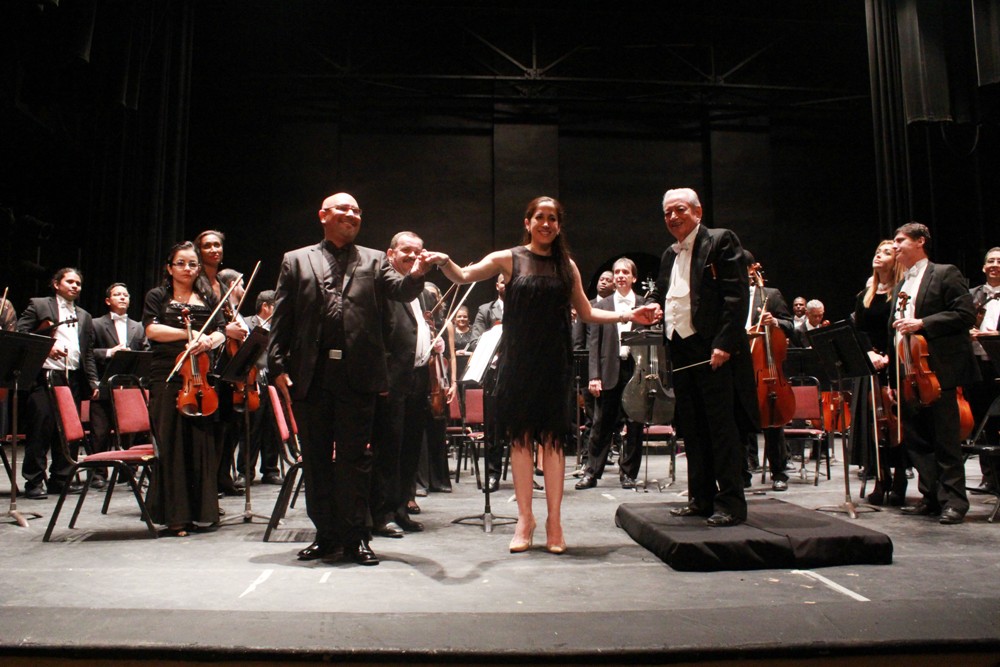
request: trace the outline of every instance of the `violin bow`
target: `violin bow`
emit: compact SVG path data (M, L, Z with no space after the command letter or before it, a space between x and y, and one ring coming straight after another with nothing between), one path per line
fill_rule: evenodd
M238 314L249 291L251 285L260 268L261 262L262 261L258 260L250 277L244 287L244 293L241 297L236 307L233 318L235 321L236 314Z
M2 297L0 297L0 321L2 321L3 314L5 310L7 303L7 297L9 289L9 286L5 288Z
M439 330L437 334L431 342L429 350L434 350L433 349L437 342L442 337L443 333L451 323L459 307L463 305L465 301L478 281L471 282L468 288L458 303L448 315ZM428 350L427 357L429 360L429 352ZM453 284L453 287L457 287L457 284ZM421 362L426 361L422 359Z
M223 304L227 302L229 297L240 281L234 281L225 294L219 301L193 340L199 340L204 332L217 314L221 308ZM174 368L168 376L166 380L169 384L170 381L190 355L190 348L186 348L178 360Z

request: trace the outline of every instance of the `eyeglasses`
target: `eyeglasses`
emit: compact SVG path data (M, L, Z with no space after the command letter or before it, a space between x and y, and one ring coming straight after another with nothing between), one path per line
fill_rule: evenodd
M182 261L178 261L171 264L173 266L179 269L187 268L192 270L196 270L200 267L200 263L193 261L187 261L189 262Z
M335 210L341 213L345 213L352 212L356 215L360 217L362 214L362 210L358 207L345 204L341 204L330 207L327 207L322 210Z

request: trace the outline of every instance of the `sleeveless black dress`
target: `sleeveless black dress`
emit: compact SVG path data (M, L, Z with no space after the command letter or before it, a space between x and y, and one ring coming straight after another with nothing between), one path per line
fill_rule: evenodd
M521 245L512 249L512 273L506 287L503 329L499 347L496 391L498 428L513 439L528 434L541 443L551 436L560 447L566 434L570 432L570 395L572 379L570 288L559 276L554 258L534 254Z

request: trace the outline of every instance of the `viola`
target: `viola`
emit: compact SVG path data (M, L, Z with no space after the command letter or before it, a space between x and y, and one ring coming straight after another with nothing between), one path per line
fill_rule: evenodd
M922 407L929 406L941 397L941 388L937 376L929 367L929 348L925 337L918 334L902 334L897 345L897 364L901 364L899 371L902 376L899 383L903 402L910 404L918 403ZM898 316L902 317L910 297L904 291L898 295Z
M183 380L181 388L178 392L176 404L178 410L183 416L194 417L207 416L213 414L218 409L218 397L214 389L208 384L207 379L211 364L207 353L187 354L186 350L178 356L179 371ZM190 312L189 308L184 308L181 313L184 320L189 343L193 338L191 323Z
M795 402L794 391L783 374L783 366L787 353L787 337L779 327L763 326L760 320L750 331L754 339L751 348L755 377L761 428L780 427L791 421L795 411ZM762 290L764 286L763 272L759 263L755 263L751 268L758 288ZM766 297L760 314L761 320L766 312Z
M663 338L662 329L652 329L632 334L628 343L635 365L634 373L622 391L622 408L630 420L646 424L668 424L672 422L675 410L675 395L672 387L668 389L670 383L665 370L660 367L660 358L666 358L666 351L661 342Z

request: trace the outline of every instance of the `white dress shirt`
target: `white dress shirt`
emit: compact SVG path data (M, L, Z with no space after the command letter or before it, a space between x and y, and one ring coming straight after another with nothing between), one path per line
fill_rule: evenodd
M693 243L700 228L700 222L685 239L672 245L676 253L676 258L672 267L669 282L669 288L665 298L664 317L667 339L671 338L675 330L682 338L686 338L696 333L692 320L690 288L691 261L693 250Z

